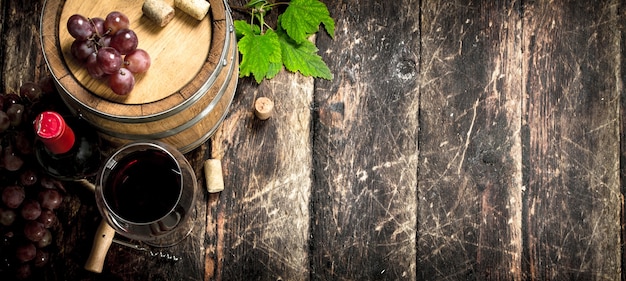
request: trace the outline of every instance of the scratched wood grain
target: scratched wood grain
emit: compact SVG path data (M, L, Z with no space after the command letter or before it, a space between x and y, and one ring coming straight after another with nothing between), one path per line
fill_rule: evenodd
M417 158L418 106L419 100L418 82L419 60L419 1L407 0L398 2L342 0L338 1L326 1L336 22L336 39L320 35L317 42L324 60L328 62L335 76L333 81L317 81L315 91L315 118L313 127L314 189L311 194L312 221L311 276L313 280L416 280Z
M521 144L520 133L521 120L520 49L521 19L520 1L424 1L422 7L422 51L420 121L419 201L418 278L426 280L521 280L522 273L520 268L522 249L521 222Z
M311 191L311 110L313 79L283 72L270 81L264 82L259 86L250 83L250 79L245 79L239 88L231 111L213 139L213 154L222 159L226 189L221 193L213 221L217 224L215 254L217 261L215 274L207 277L219 280L307 280L309 275L309 195ZM274 113L270 119L262 121L253 116L253 103L255 99L263 96L271 99L275 102Z
M622 264L621 262L622 280L626 279L626 270L624 266L624 261L626 261L625 243L626 239L626 211L624 201L624 196L626 193L626 185L623 184L626 182L626 103L626 97L624 93L624 77L623 73L626 68L625 50L623 47L620 53L619 58L621 77L618 81L621 81L621 87L617 88L622 92L619 96L619 121L620 125L619 129L620 151L619 167L620 173L620 196L621 218L620 222L621 226L621 248L620 246ZM620 9L618 13L618 27L622 30L626 30L626 9ZM619 44L621 46L626 46L626 37L622 32ZM620 3L621 8L624 4Z
M44 63L39 40L39 23L40 15L44 1L38 0L27 0L23 1L0 1L0 5L3 9L0 19L0 50L0 54L10 54L8 55L0 55L1 60L0 77L0 89L9 92L19 92L19 87L26 81L37 81L42 73L47 70Z
M532 1L527 3L524 15L524 54L523 73L525 101L524 106L527 139L523 142L527 159L524 163L526 193L525 208L525 220L528 248L526 270L530 279L537 280L619 280L623 262L620 247L620 207L621 201L619 172L620 158L620 99L623 95L620 47L621 37L618 21L618 11L623 8L623 1L603 1L587 2L583 5L573 5L559 1Z

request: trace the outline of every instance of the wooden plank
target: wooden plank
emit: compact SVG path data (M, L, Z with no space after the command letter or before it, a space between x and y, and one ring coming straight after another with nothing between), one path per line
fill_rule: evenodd
M409 0L388 2L345 0L341 1L325 1L336 21L336 36L333 41L323 34L318 37L320 52L334 74L334 81L317 81L315 93L316 116L313 129L314 185L311 196L312 218L311 277L315 280L416 280L416 269L417 158L418 106L419 18L418 1Z
M238 89L231 112L213 138L214 156L222 159L226 189L221 194L212 219L217 226L215 232L215 253L208 253L210 262L212 255L216 257L215 275L206 277L217 280L307 280L309 275L308 259L309 237L309 195L311 191L311 107L313 88L313 79L294 74L282 72L271 80L264 82L259 86L250 83L251 79L243 79ZM253 101L261 96L271 98L275 104L273 116L265 122L255 118L253 112Z
M527 135L523 145L528 158L525 162L526 210L525 219L528 250L525 268L531 280L619 280L621 267L620 238L620 187L619 172L620 154L619 107L622 88L620 61L620 35L617 12L620 8L620 1L597 1L576 5L559 1L532 1L525 4L523 45L524 53L523 73L525 101L524 110Z
M520 121L521 117L520 75L521 55L520 43L521 27L520 1L422 1L422 90L420 108L419 214L418 265L418 279L437 280L521 280L522 238L521 234L522 192Z
M3 1L6 3L1 3L3 8L0 21L1 25L0 30L3 36L0 39L0 89L10 93L19 93L19 88L24 82L33 81L38 81L41 73L47 71L41 50L39 38L39 20L44 0L26 0L24 1Z
M621 256L621 279L626 281L626 205L624 201L624 196L626 193L626 185L623 184L626 182L626 99L624 95L624 82L625 84L623 73L626 68L626 48L622 47L618 58L619 58L621 77L619 80L617 89L620 93L619 108L619 121L620 125L619 129L620 149L619 169L620 171L620 182L621 216L620 222L621 226L621 242L620 246ZM619 42L620 46L626 46L626 37L624 34L623 30L626 30L626 9L619 9L618 15L620 32L621 38ZM623 6L622 2L619 6Z

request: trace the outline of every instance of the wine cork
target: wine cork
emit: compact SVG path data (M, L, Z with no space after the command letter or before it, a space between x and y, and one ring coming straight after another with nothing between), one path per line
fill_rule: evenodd
M271 117L273 110L274 105L273 101L268 98L264 97L260 97L255 101L254 108L254 112L257 118L261 120L266 120Z
M206 187L209 193L216 193L224 190L224 184L222 170L221 161L218 159L209 159L204 162L204 170L206 185Z
M205 0L175 0L175 7L176 7L198 20L202 20L207 14L210 7L210 3Z
M169 23L175 16L175 12L174 8L162 0L145 0L145 1L142 7L142 11L145 16L156 23L161 27L163 27Z

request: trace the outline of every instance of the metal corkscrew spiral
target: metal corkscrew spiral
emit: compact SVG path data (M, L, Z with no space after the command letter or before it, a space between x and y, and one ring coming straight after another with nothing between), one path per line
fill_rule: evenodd
M182 260L182 257L177 256L172 254L161 251L153 251L144 247L114 238L113 242L119 245L125 246L136 250L141 251L148 253L151 257L156 257L164 260L173 262L177 262Z

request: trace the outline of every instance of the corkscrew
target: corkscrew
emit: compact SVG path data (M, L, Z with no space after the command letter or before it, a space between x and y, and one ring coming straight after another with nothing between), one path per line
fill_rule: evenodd
M113 238L112 242L114 243L140 251L148 253L151 257L156 257L167 261L176 262L182 260L182 257L177 256L172 254L161 251L154 251L136 244L135 244L114 238Z

